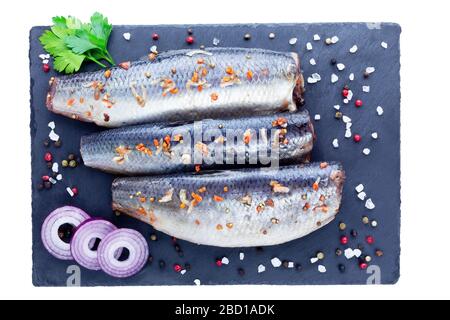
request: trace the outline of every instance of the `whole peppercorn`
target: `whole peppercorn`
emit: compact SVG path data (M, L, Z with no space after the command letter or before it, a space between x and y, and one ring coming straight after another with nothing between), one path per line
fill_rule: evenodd
M285 260L283 260L282 264L284 268L288 268L289 266L289 261Z
M174 244L174 248L176 252L179 252L181 249L182 248L178 245L180 244Z
M44 188L44 184L43 183L39 183L37 186L38 191L39 190L42 190Z
M42 68L45 73L48 73L50 70L50 66L47 64L43 64Z
M368 255L364 257L364 261L368 263L372 261L372 260L371 256Z
M363 75L365 79L369 78L370 75L366 70L363 74Z
M205 50L205 45L200 45L200 47L198 47L202 50Z
M368 264L365 262L361 262L359 265L360 269L364 270L368 268Z
M222 260L220 259L216 259L215 264L217 265L215 266L221 267L222 265Z
M371 245L372 244L375 242L374 238L371 236L367 236L366 238L366 242Z
M184 253L181 249L179 252L178 250L178 256L182 258L183 256L184 258Z
M331 66L332 65L336 65L337 64L337 60L334 58L333 57L330 61Z
M263 252L264 251L263 247L257 247L254 249L258 252Z
M182 269L181 265L177 264L174 264L173 268L175 272L179 273L179 271L180 273Z
M378 257L382 257L384 254L382 250L378 249L375 251L375 255Z
M185 40L187 44L191 45L192 44L196 41L195 40L193 36L187 36Z
M53 158L51 153L50 152L46 152L44 156L44 160L47 162L53 161L52 160Z
M303 268L301 264L300 263L296 263L295 266L295 270L300 272L301 270L302 272Z
M79 192L77 187L72 187L72 189L71 189L74 195L78 195L78 191Z
M58 140L54 142L54 146L57 148L61 147L62 143L61 139Z
M69 165L71 168L75 168L77 166L77 162L75 160L71 160L69 161Z
M47 139L46 138L43 142L44 147L49 147L50 143L51 142Z
M343 89L342 92L342 96L346 98L347 96L348 98L349 93L348 89Z
M325 254L322 252L320 251L316 253L316 257L320 260L323 260L325 258Z
M340 239L340 243L343 245L349 244L348 243L349 240L347 236L341 236Z
M166 264L164 260L159 260L159 265L160 269L164 269L166 266Z
M335 118L337 119L341 119L343 116L342 112L338 111L335 113Z
M188 28L187 31L188 35L192 35L193 33L193 29L192 28Z
M151 241L157 241L157 238L156 234L151 234L150 237Z
M185 266L185 270L190 271L191 269L191 265L188 263L186 263Z
M363 216L362 219L363 224L368 224L370 222L368 217L367 216Z
M244 40L246 40L247 41L251 39L251 34L250 33L246 33L244 36Z
M148 263L150 266L153 262L153 256L151 255L149 255L148 259Z
M49 181L45 181L44 184L45 189L51 189L52 185Z
M361 141L361 136L359 134L355 134L353 138L353 140L357 143Z
M68 160L70 161L71 160L75 160L76 156L74 154L70 153L68 156Z
M153 33L152 35L152 39L155 41L156 41L160 38L159 37L158 33Z
M340 222L342 223L339 223L339 230L344 231L346 228L346 224L344 222Z
M358 236L358 232L354 229L352 229L351 231L351 235L354 239L355 238Z
M355 102L355 106L358 107L358 108L363 106L363 101L359 99L358 98Z
M341 264L340 265L339 263L338 268L341 273L343 273L347 270L346 269L345 265Z
M53 163L52 162L48 162L46 163L47 167L47 168L51 169L53 165Z
M342 251L342 250L338 248L338 250L337 248L335 252L336 256L341 256L343 252Z
M66 159L62 160L61 164L62 166L63 167L67 167L69 164L68 160L64 160Z
M240 276L244 276L245 274L245 270L242 268L238 268L238 273Z

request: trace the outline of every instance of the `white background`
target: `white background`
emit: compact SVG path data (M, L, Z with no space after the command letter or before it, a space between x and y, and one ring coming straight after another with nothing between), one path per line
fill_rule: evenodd
M241 0L199 1L172 0L168 1L132 1L90 0L64 1L60 0L32 1L11 0L2 2L0 46L0 112L1 148L0 154L1 170L0 195L1 199L0 228L0 298L126 298L161 299L165 298L270 299L357 298L450 298L450 245L449 146L450 111L449 94L450 89L449 8L444 7L448 1L394 1L390 0L364 1L360 0L330 1L245 1ZM402 188L402 229L401 278L396 286L285 286L281 287L263 286L180 287L80 288L34 288L31 283L31 224L28 41L28 31L34 25L48 25L52 16L71 14L86 20L96 9L108 16L113 24L143 24L281 22L398 22L402 27L401 44Z

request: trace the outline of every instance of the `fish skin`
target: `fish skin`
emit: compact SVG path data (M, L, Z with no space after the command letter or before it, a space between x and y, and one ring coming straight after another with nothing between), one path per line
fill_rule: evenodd
M339 210L345 174L340 163L330 163L324 168L324 163L305 164L281 167L277 170L257 168L228 171L222 171L199 174L180 174L164 176L144 177L118 178L112 184L113 209L127 214L144 222L151 224L154 228L171 236L198 244L222 247L244 247L276 245L300 238L318 229L332 221ZM274 188L271 182L275 180L281 185L275 191L287 191L287 193L274 192ZM192 207L190 202L198 196L202 196L202 200ZM190 204L184 208L180 208L181 200ZM319 177L318 188L312 187ZM186 189L187 198L179 192ZM222 201L215 200L214 195L222 197ZM264 209L258 208L261 203L265 203ZM228 186L228 192L224 192L224 186ZM290 190L282 190L285 186Z
M184 124L150 124L109 130L82 137L80 151L85 165L115 174L136 175L148 175L189 171L195 171L196 164L200 164L201 170L208 169L227 168L238 165L277 165L277 162L271 162L271 156L276 157L283 163L300 162L307 157L313 148L314 132L309 114L306 110L298 113L285 113L271 116L253 117L223 120L214 120L210 119ZM170 136L170 147L164 152L161 147L165 136ZM226 161L228 151L233 151L233 161L228 165ZM279 149L278 155L269 153L275 148L277 142ZM184 137L182 143L175 141L180 134ZM201 155L205 158L202 162L198 161L197 155ZM237 162L239 156L245 159L245 163ZM278 125L278 121L285 122L285 128ZM282 137L278 136L283 129L287 131ZM248 144L245 143L245 137L249 137ZM160 147L154 145L155 138ZM121 151L126 153L121 157ZM214 158L220 154L221 158ZM251 163L249 159L256 159Z
M304 81L300 69L300 61L297 53L277 52L263 49L241 48L208 48L204 50L177 50L161 53L152 61L146 60L131 62L128 69L113 67L107 79L104 70L51 78L46 104L48 109L52 112L83 121L93 122L100 126L113 127L153 122L193 121L205 118L224 118L271 114L286 110L293 111L297 110L296 104L303 104ZM205 79L207 83L201 85L202 91L197 88ZM203 68L207 68L206 75L202 76ZM193 75L197 68L197 78ZM205 63L198 63L201 58Z

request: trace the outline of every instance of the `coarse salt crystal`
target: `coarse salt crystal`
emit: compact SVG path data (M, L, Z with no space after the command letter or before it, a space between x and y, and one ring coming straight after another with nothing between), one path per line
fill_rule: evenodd
M54 132L54 130L50 130L52 131L49 134L49 138L53 141L58 141L59 139L59 135Z
M353 54L357 52L358 48L357 45L353 45L349 50L349 52Z
M313 257L310 259L310 263L313 264L314 264L319 261L319 258L315 257Z
M332 44L336 44L339 40L340 39L336 36L334 36L331 38L331 42Z
M348 123L351 122L351 118L345 115L342 117L342 119L344 123Z
M41 61L43 62L41 63L45 64L48 64L49 63L49 59L45 59Z
M294 268L294 262L289 262L288 264L288 268Z
M351 73L349 76L349 80L352 81L353 81L355 77L354 73Z
M376 109L377 114L380 116L384 113L384 111L382 107L380 106L379 105Z
M352 135L352 133L350 129L346 129L345 134L345 138L350 138Z
M316 64L316 60L313 58L312 57L309 61L311 65L315 66Z
M308 77L307 82L310 84L314 84L318 82L319 81L311 77Z
M260 264L258 267L258 273L262 273L265 272L266 269L264 265Z
M318 271L321 273L325 273L327 271L325 266L322 265L318 265Z
M214 46L215 46L219 45L220 41L220 39L214 37L213 40L213 42L212 42ZM270 34L269 37L270 39Z
M54 162L52 166L52 171L56 173L57 172L59 171L59 166L57 162Z
M222 264L227 265L228 265L230 261L229 260L227 257L223 257L221 260Z
M362 255L362 251L359 249L355 249L354 248L353 253L356 258L358 258Z
M364 190L364 185L362 184L360 184L355 187L356 192L360 193L361 192Z
M52 121L48 123L48 127L50 127L50 129L54 130L55 128L55 123L56 122Z
M69 194L72 198L74 195L74 193L70 187L67 187L66 190Z
M321 79L321 78L320 74L316 73L314 73L313 75L312 73L312 78L317 80L318 81L322 80Z
M347 97L348 101L351 101L353 97L353 93L352 90L348 90L348 94Z
M336 83L339 79L339 77L335 74L333 73L331 76L331 81L332 83Z
M349 102L350 101L346 98L344 99L343 100L344 104L348 104Z
M350 129L352 126L352 122L347 122L346 125L346 129Z
M52 184L56 184L57 182L54 178L50 177L49 180Z
M373 139L378 139L378 133L377 132L373 132L371 135Z
M180 274L183 275L187 272L186 269L184 269L180 271Z
M281 260L279 258L275 257L276 258L271 259L271 263L273 267L277 268L281 266L282 264Z
M46 55L45 54L41 54L40 53L39 58L42 60L46 59Z
M306 49L309 51L311 51L313 48L311 43L309 41L306 45Z
M289 44L291 45L295 45L297 43L298 39L294 37L294 38L289 39Z
M339 71L341 71L345 69L345 65L342 63L338 63L336 66Z
M370 74L374 72L375 72L375 67L367 67L366 70L367 73Z
M200 286L201 285L201 281L199 279L195 279L194 282L194 283L196 286Z
M315 120L318 121L322 118L321 117L320 114L316 114L314 117Z
M368 155L370 154L371 150L368 148L364 148L362 152L363 152L363 154L367 156Z
M246 255L242 252L239 253L239 258L241 261L244 260L245 256Z
M389 48L388 47L388 44L387 43L383 41L382 43L381 41L381 46L385 49Z
M271 34L270 32L268 36L269 38L270 39L274 39L275 37L275 33L271 32Z
M362 192L359 192L357 196L361 201L365 200L366 196L367 196L365 192L364 191L360 191Z
M316 41L320 41L321 38L320 37L318 34L316 34L313 36L313 40Z
M334 109L336 110L340 110L340 105L334 105Z
M158 54L157 47L158 46L154 45L152 47L151 45L150 51L155 54Z
M370 210L373 210L375 208L375 204L373 202L371 198L370 198L366 200L365 207Z
M344 252L344 256L348 259L350 259L354 257L355 255L354 250L350 248L347 248Z
M339 143L337 138L335 138L332 143L332 144L334 148L338 148L339 147Z
M131 34L128 32L124 33L123 32L123 36L125 40L129 41L131 38Z
M56 180L60 181L60 179L61 181L63 177L62 174L58 174L56 177Z
M370 91L370 86L362 86L363 93L364 92L369 93Z

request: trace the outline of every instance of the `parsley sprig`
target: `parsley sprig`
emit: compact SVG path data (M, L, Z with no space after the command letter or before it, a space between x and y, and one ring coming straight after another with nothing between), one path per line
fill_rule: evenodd
M54 25L43 33L39 39L44 48L54 59L54 69L60 72L71 73L78 71L84 61L89 60L94 62L104 68L108 67L103 62L107 62L111 65L115 65L114 61L107 49L108 40L112 30L112 25L108 23L108 19L101 14L97 12L90 17L90 23L83 23L78 19L71 16L65 17L59 16L52 19Z

